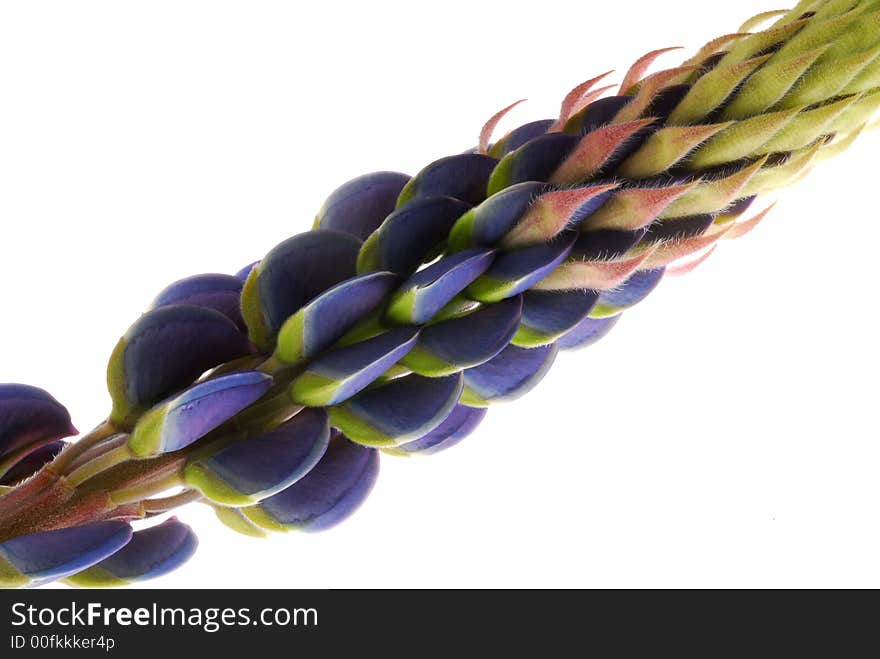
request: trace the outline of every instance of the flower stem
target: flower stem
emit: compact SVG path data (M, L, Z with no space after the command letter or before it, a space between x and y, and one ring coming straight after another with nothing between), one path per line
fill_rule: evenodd
M147 514L141 502L119 505L110 510L102 519L107 520L130 521L146 518Z
M81 466L107 452L119 446L126 444L130 436L126 433L119 433L108 438L84 451L70 462L67 467L67 472L69 473Z
M167 512L177 507L198 501L202 499L202 494L197 490L189 489L174 495L160 498L150 499L143 500L141 503L145 512L154 514Z
M89 461L72 471L67 478L68 482L72 487L76 487L85 481L106 470L134 457L126 442L109 450Z
M294 364L288 364L283 362L273 353L256 367L256 369L269 375L275 375L286 369L290 369L294 367Z
M126 518L142 518L145 514L140 501L182 484L182 471L186 458L180 455L171 455L149 460L127 460L98 473L75 488L71 487L67 479L45 469L18 488L13 489L0 498L0 542L20 535L107 519Z
M73 460L87 450L115 434L120 430L108 419L101 423L89 433L74 443L69 446L57 456L49 466L50 469L57 474L62 475Z
M75 490L69 487L63 478L55 476L49 472L43 471L20 487L13 490L1 499L0 516L0 542L19 535L57 527L52 525L58 516L54 512L66 505L75 496Z
M0 496L0 526L8 520L18 517L31 506L45 497L47 493L51 493L60 482L60 477L45 468L32 477Z
M183 476L178 472L173 472L146 483L142 483L134 485L122 487L111 492L111 500L118 505L126 504L143 500L166 491L170 489L184 485Z
M56 487L50 488L54 494L42 496L40 502L22 510L18 516L0 526L0 542L22 535L75 526L104 518L115 506L107 492L95 492L73 495L73 490L64 490L60 480Z

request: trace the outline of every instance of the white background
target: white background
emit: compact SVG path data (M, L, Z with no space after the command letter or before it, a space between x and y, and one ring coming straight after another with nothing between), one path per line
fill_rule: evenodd
M546 380L523 400L494 408L475 436L447 453L420 459L385 459L373 496L352 520L322 535L289 534L263 542L235 535L196 505L181 511L203 540L195 561L151 585L197 587L439 587L880 586L876 374L878 370L876 134L787 193L767 221L741 242L725 243L709 261L685 279L668 280L599 344L585 351L563 354ZM433 159L473 146L483 120L516 98L531 98L501 128L555 114L562 95L582 80L615 67L618 81L630 63L647 50L672 45L695 48L769 6L762 0L710 4L693 0L655 2L350 2L6 2L0 5L0 276L2 299L0 379L42 385L69 406L81 431L102 420L109 407L104 381L104 363L118 337L166 283L192 273L237 270L289 235L308 229L324 197L348 178L371 170L392 169L413 173ZM671 54L660 63L670 67L685 55Z

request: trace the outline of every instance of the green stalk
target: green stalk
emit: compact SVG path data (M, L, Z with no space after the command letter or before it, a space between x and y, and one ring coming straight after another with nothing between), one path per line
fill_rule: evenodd
M184 505L202 500L202 494L197 490L188 489L176 494L165 497L152 499L146 499L141 502L142 507L146 513L157 514L168 512L173 509Z
M74 470L67 476L67 480L72 487L76 487L90 478L127 460L131 459L133 455L126 442L123 445L117 446L87 462Z
M92 447L120 432L118 428L108 419L103 422L82 438L71 445L59 454L51 464L50 469L58 474L63 474L73 460Z

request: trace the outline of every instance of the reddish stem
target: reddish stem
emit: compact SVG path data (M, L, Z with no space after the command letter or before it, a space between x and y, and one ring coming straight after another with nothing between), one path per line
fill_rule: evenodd
M75 526L104 518L115 506L107 493L95 492L72 497L68 497L62 501L55 501L53 505L48 505L36 515L37 509L33 508L12 524L4 526L0 531L0 542L17 536Z
M0 526L8 520L20 516L26 509L41 498L42 493L58 483L59 477L54 473L44 468L28 480L23 482L12 490L0 497Z

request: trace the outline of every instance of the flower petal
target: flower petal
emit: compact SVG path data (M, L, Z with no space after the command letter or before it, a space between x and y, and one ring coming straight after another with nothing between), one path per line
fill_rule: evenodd
M497 303L483 306L467 314L429 325L422 330L417 345L399 362L404 366L421 375L436 377L453 374L463 369L481 364L493 357L506 347L516 332L519 325L522 309L522 300L519 295Z
M366 240L371 233L380 226L387 216L394 211L398 196L410 179L408 175L397 172L381 171L363 175L349 181L338 188L328 197L317 214L314 225L318 229L329 229L348 233L362 240Z
M548 182L554 172L579 142L579 137L565 133L549 133L536 137L504 156L492 172L488 182L487 197L515 184L530 181Z
M63 441L57 440L41 446L28 453L19 460L0 476L0 485L14 485L30 477L55 458L67 444Z
M72 575L97 563L111 555L126 545L132 537L132 530L126 522L104 521L21 536L0 543L0 587L37 586Z
M228 506L250 505L281 491L307 474L317 463L326 450L330 435L328 416L324 410L313 408L303 410L276 429L234 442L208 455L194 458L185 466L184 479L188 486L195 488L211 501Z
M620 318L620 315L603 318L593 318L589 316L563 336L557 342L560 348L568 350L577 349L589 346L601 339L610 331Z
M475 280L466 290L466 295L482 302L493 303L519 294L529 289L555 270L569 255L577 236L573 233L549 244L542 244L513 251L500 253L486 272Z
M114 404L110 419L122 429L130 429L139 415L154 405L190 384L204 372L220 364L250 354L252 347L248 340L233 322L218 311L191 305L169 305L149 311L134 323L116 346L108 366L108 386Z
M582 136L610 123L618 113L634 98L631 96L617 95L596 100L577 112L566 122L565 132Z
M523 308L521 324L512 340L513 344L521 347L530 348L552 343L579 324L594 308L599 297L599 292L588 290L573 290L569 291L528 291L523 294Z
M552 365L558 351L556 343L535 348L522 348L511 344L491 360L481 365L464 371L465 388L461 398L463 404L473 407L486 407L491 403L516 399L528 392L542 379Z
M648 296L656 287L664 276L664 268L660 268L637 271L632 275L618 288L603 292L596 307L591 314L594 318L611 316L619 314L620 312L633 306Z
M243 285L243 280L235 276L220 274L200 274L176 281L161 291L150 307L155 308L176 304L189 304L213 309L220 312L231 320L242 330L247 330L241 314L241 293Z
M544 134L554 125L555 120L549 119L543 120L536 120L520 126L512 130L492 145L488 154L496 158L500 158L523 145L534 138Z
M449 302L472 282L490 267L495 256L495 251L488 249L473 248L445 256L435 263L415 273L392 296L387 313L388 318L397 323L406 324L424 324L439 312Z
M365 243L358 258L358 271L363 273L378 270L385 270L404 276L412 274L443 245L456 221L472 207L468 204L451 197L429 197L412 201L390 215Z
M159 577L175 570L189 560L195 552L199 542L191 528L173 517L158 525L134 532L129 542L117 552L89 568L67 578L66 583L73 586L94 588L123 586Z
M463 383L461 373L445 377L431 378L415 375L407 375L361 392L341 405L329 409L332 424L352 440L368 446L383 447L394 446L420 437L438 426L450 413L461 395Z
M242 309L252 341L261 348L267 348L285 321L305 304L334 285L355 276L357 258L362 242L351 234L323 229L298 234L274 247L254 269L246 282L242 295Z
M464 153L439 159L423 168L403 189L397 201L397 208L421 198L444 196L451 197L472 205L478 204L486 198L487 182L497 163L497 159L478 153Z
M378 476L379 458L377 451L352 442L340 433L336 433L332 439L324 456L308 474L285 490L263 501L257 506L242 508L242 513L259 527L274 531L298 530L313 532L331 528L351 515L366 499Z
M142 458L180 450L196 441L259 399L271 386L273 377L258 371L244 371L216 377L194 385L173 398L151 409L135 425L128 443L129 449L138 457Z
M551 189L547 184L535 182L525 182L508 187L494 194L483 202L460 217L450 231L448 250L454 252L473 247L494 247L509 231L513 229L538 196Z
M234 276L244 282L247 280L251 272L259 263L259 261L255 261L245 266L237 272L236 272Z
M360 321L378 308L385 302L399 280L397 276L389 272L373 272L346 280L329 289L303 306L283 324L279 332L275 356L284 363L293 364L317 355L341 338Z
M362 341L323 354L310 363L307 370L294 379L290 387L291 398L296 403L309 406L323 406L341 403L365 388L406 355L416 344L419 333L418 327L399 327Z
M3 383L0 387L0 459L27 446L44 444L59 439L77 434L67 409L45 390L25 384Z
M400 454L411 454L430 455L447 449L457 444L473 432L488 412L485 408L476 408L463 405L456 405L446 419L438 426L418 439L400 445L388 452Z

